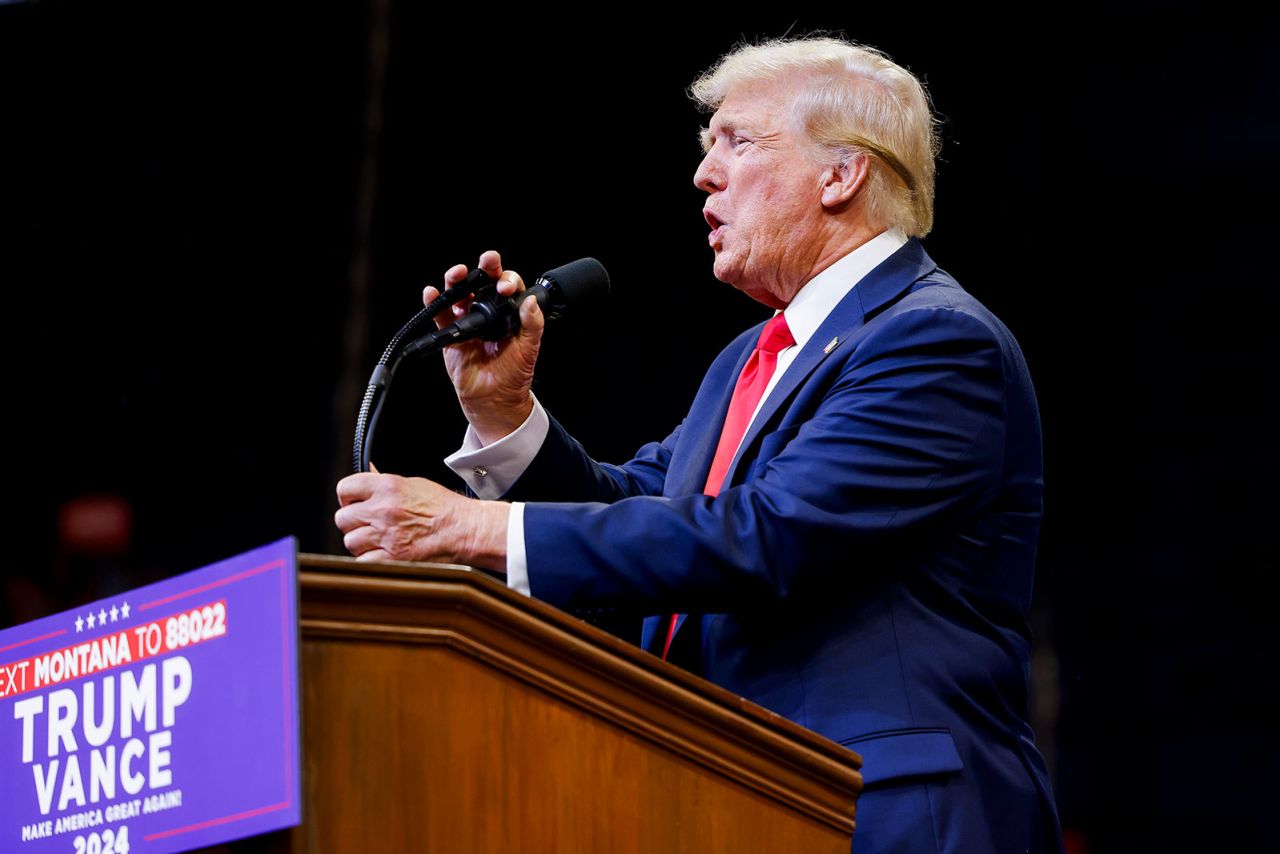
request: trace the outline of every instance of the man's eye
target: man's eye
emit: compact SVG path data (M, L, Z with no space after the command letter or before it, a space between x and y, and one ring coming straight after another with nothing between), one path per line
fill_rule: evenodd
M734 149L750 143L750 139L736 135L731 138L731 145Z

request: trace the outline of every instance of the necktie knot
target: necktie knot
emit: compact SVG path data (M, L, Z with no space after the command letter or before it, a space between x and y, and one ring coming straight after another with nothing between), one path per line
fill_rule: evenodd
M780 312L767 322L762 331L756 348L768 353L775 354L788 347L793 346L796 342L786 322L784 313Z

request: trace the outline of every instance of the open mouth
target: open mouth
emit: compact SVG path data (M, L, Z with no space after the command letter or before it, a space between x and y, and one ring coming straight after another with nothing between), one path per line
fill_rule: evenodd
M708 209L704 209L703 212L705 220L712 230L709 236L709 242L713 245L717 242L725 223Z

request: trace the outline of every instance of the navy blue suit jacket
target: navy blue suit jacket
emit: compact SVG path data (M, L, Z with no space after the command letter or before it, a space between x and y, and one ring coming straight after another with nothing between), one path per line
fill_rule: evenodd
M1040 425L1031 381L1019 347L1005 326L933 263L917 239L911 240L854 287L809 340L771 393L743 441L718 497L701 494L737 375L753 348L761 327L744 332L714 360L685 420L672 434L620 467L595 463L554 419L547 441L505 499L572 503L529 503L524 512L528 575L533 596L569 610L612 608L650 616L680 611L702 614L702 675L862 754L866 790L859 804L855 850L1039 851L1053 846L1056 821L1046 773L1025 718L1030 650L1027 622L1042 497Z

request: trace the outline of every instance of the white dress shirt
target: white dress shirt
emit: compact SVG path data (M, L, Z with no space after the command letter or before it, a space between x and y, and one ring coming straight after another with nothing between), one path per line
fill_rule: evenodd
M784 373L829 314L859 281L908 241L901 229L893 228L882 233L832 264L804 285L784 311L795 344L779 352L775 370L752 416L752 421ZM535 396L533 411L523 424L509 435L487 446L482 444L472 428L468 426L461 448L443 461L482 499L498 499L514 485L539 451L549 429L549 420L545 410ZM507 584L511 588L530 596L523 528L523 502L512 502L507 537Z

